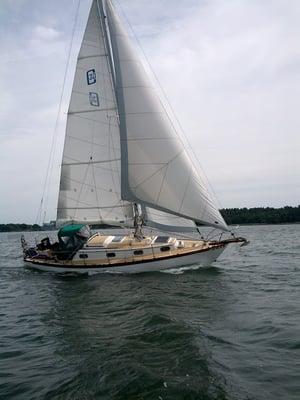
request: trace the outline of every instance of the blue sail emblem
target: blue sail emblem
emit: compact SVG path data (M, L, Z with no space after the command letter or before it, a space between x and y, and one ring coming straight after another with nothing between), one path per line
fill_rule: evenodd
M90 69L92 70L87 71L87 81L88 85L90 85L95 84L97 80L96 77L96 73L95 69Z
M89 99L91 106L99 107L100 103L99 102L99 98L98 93L90 92L89 95Z

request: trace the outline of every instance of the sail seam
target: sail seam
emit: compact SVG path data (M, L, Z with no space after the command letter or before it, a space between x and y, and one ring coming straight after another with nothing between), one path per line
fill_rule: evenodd
M159 138L129 138L127 139L128 143L130 140L131 142L136 141L149 141L166 140L179 140L176 138L172 138L168 137L164 138L165 137L161 137Z
M66 166L81 165L86 165L99 164L103 164L112 162L116 161L120 161L120 159L110 159L112 160L95 161L82 162L68 163L63 163L62 166Z
M142 185L154 176L158 174L160 172L166 167L167 167L166 170L160 189L159 194L157 198L158 199L159 199L162 190L162 186L166 176L167 170L170 164L182 154L182 151L166 163L164 163L162 167L149 176L144 180L134 187L136 189L140 186ZM154 164L157 165L161 165L163 164ZM131 165L136 165L134 164L128 164ZM147 164L150 165L154 165L152 164ZM158 202L158 200L157 199L156 203ZM147 165L146 163L145 165Z
M113 209L119 208L123 209L124 207L124 203L121 202L123 201L119 201L118 203L111 207L104 208L106 207L103 208L106 209L111 210L109 211L105 214L105 217L109 216L112 212Z
M92 171L94 183L94 187L96 198L97 203L98 207L99 217L101 219L103 219L102 215L101 215L99 199L98 194L98 189L96 184L95 171L94 165L92 165Z
M118 205L111 206L95 207L58 207L58 210L92 210L105 209L109 210L110 209L122 208L125 206L122 204ZM103 217L100 218L103 219Z
M115 146L110 142L113 142L112 138L113 136L114 135L110 134L108 136L109 144L108 142L109 155L114 157L117 158L115 150L116 150ZM115 180L114 174L111 175L111 176L114 188L117 193L117 184ZM110 131L111 126L109 124L109 133L111 133L111 129ZM118 167L120 163L118 163L117 165L117 169ZM120 177L120 172L118 169L118 171Z
M160 173L166 166L167 168L167 164L163 164L163 166L157 170L152 174L142 181L135 186L134 185L134 189L138 189L139 187L145 183L156 175Z
M90 188L94 188L99 191L104 191L108 193L119 194L119 192L117 191L114 192L109 189L90 184L83 182L70 178L66 178L66 180L67 180L74 183L81 184L85 184L83 185ZM99 207L101 208L100 205Z
M101 171L101 172L105 171L110 172L116 174L118 173L118 171L112 167L113 168L105 167L101 166L103 165L107 165L105 164L96 164L95 167L96 169ZM72 178L68 178L66 177L63 179L69 180ZM65 165L68 166L68 164ZM106 163L109 164L111 163ZM80 163L79 166L81 165Z
M100 71L100 69L96 70L98 76L100 75L104 78L109 78L109 73L104 71ZM85 71L86 73L86 67L79 67L78 65L77 70L78 71ZM78 93L78 92L81 93L78 91L73 90L73 92Z
M131 115L136 115L153 114L164 114L163 112L149 111L146 111L142 112L125 112L123 113L119 112L120 117L122 114L122 116ZM123 140L125 140L124 138Z
M109 55L107 54L98 54L94 55L84 56L78 57L78 59L79 61L91 58L95 58L106 57Z
M87 110L74 111L70 111L69 110L68 115L74 115L84 113L89 113L107 111L114 111L117 109L115 108L106 108L108 109L103 109Z
M125 86L122 86L122 89L138 88L153 89L151 90L155 91L155 88L152 86L148 85L129 85Z
M67 137L72 139L75 140L85 143L90 144L92 144L96 146L104 148L108 148L108 145L102 144L100 144L93 142L80 138L75 137L70 135L67 135ZM118 150L119 150L119 148L115 148Z
M58 209L96 209L99 207L94 207L92 206L88 203L81 200L77 200L73 198L68 196L64 196L64 198L73 202L77 203L76 207L58 207ZM121 204L120 206L117 205L121 203L121 201L118 201L114 206L108 205L110 206L104 206L99 208L111 209L109 208L119 208L125 206ZM77 206L81 203L82 207Z
M81 187L78 194L76 204L76 208L79 206L77 205L80 204L80 200L82 193L84 185L84 183L83 183L82 182ZM88 175L90 164L89 162L87 165L87 166L84 177L83 182L84 182L85 182ZM73 218L75 221L76 214L76 210L75 208L74 216L73 214Z
M94 119L79 115L80 114L75 114L71 115L74 116L74 117L86 120L99 124L104 125L108 125L106 126L111 125L107 122L101 121ZM113 116L108 116L111 118L116 118L119 116L117 115ZM118 128L118 125L112 125L117 128Z
M184 202L188 189L189 188L192 174L192 171L190 171L189 177L187 182L183 196L179 210L179 212L181 212Z
M99 59L101 60L94 60L94 63L90 65L97 65L98 67L98 71L96 67L96 71L98 76L100 75L107 78L110 76L108 68L108 65L106 65L106 68L108 69L104 69L103 65L98 65L99 61L103 61L103 58L98 57L96 58L101 58ZM82 71L86 71L86 66L79 66L78 64L77 69L77 70ZM94 58L95 58L95 57L91 57Z
M104 102L108 102L113 103L113 100L105 97L101 97L99 96L100 99ZM86 93L85 92L77 91L74 90L73 93L86 96ZM96 111L105 111L110 110L110 108L107 108L98 110ZM93 109L92 111L94 111Z
M160 198L163 187L163 185L165 181L169 166L169 162L168 165L166 167L165 171L161 184L160 189L157 196L156 203L160 202L159 201L159 197Z
M159 166L163 165L164 166L168 164L166 162L162 163L143 163L133 162L135 163L131 162L133 163L128 163L128 165L135 166Z
M83 40L83 42L85 45L85 46L99 49L99 46L91 44L89 43L96 43L98 42L91 41Z

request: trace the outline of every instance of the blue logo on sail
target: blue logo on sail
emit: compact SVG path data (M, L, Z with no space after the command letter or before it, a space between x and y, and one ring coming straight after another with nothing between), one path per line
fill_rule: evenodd
M99 98L98 93L90 92L89 95L89 99L91 106L99 107L100 103L99 102Z
M87 71L87 81L88 85L91 85L96 83L96 73L95 69L90 69L92 70Z

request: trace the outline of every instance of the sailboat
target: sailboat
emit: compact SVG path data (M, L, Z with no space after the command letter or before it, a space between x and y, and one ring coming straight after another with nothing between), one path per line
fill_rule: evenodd
M57 211L58 241L53 243L47 238L34 247L29 247L23 237L22 242L25 262L27 266L44 271L86 273L104 272L133 273L157 271L191 265L206 266L215 261L230 243L246 243L245 239L232 236L223 240L206 240L199 235L202 225L228 232L229 228L220 213L214 199L191 159L154 85L149 77L128 33L111 0L93 0L77 61L76 69L68 113ZM91 233L90 226L104 225L130 229L126 234L115 234Z

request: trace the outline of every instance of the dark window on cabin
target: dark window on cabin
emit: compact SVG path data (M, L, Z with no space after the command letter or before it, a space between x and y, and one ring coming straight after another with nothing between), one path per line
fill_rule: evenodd
M81 254L80 253L79 258L83 259L87 259L88 257L88 255L86 254Z
M135 251L134 252L135 257L136 256L142 255L145 253L141 250L137 250Z
M158 236L155 241L155 243L163 243L161 244L165 243L168 243L170 238L171 237L163 236Z
M118 243L122 241L123 237L124 236L115 236L113 240L112 239L111 243Z
M161 252L165 252L170 251L170 247L169 246L165 246L160 248Z
M115 253L107 253L107 257L109 258L113 258L117 256L116 255Z

